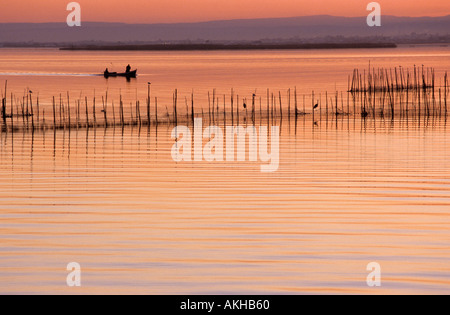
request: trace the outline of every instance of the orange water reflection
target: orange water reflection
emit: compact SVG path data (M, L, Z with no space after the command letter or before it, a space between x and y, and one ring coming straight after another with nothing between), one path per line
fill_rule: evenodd
M80 130L34 133L2 134L0 160L0 293L318 293L445 293L449 291L450 191L449 137L445 119L414 121L362 121L349 116L335 121L331 120L315 126L308 118L283 123L280 139L280 167L276 173L260 173L260 163L240 162L191 162L175 163L171 157L171 128L164 125L154 128ZM374 289L366 286L366 266L371 260L382 264L382 287ZM68 288L65 283L67 262L79 262L82 267L82 288Z

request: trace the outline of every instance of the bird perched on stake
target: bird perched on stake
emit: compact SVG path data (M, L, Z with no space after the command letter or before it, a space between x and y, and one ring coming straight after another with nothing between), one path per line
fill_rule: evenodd
M316 109L320 106L319 105L318 103L316 104L315 104L313 108Z

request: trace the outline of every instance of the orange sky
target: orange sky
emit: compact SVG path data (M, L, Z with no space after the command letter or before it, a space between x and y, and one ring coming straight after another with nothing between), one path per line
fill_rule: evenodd
M99 21L137 23L179 22L204 21L223 19L272 17L286 17L323 14L345 16L366 16L366 6L371 0L237 0L78 0L82 9L82 21ZM0 12L0 22L65 22L67 14L66 7L70 0L3 0ZM382 14L402 16L441 16L450 14L450 0L378 0L382 7Z

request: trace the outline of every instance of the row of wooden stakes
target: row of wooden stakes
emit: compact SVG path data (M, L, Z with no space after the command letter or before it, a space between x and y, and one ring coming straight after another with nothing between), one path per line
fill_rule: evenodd
M194 92L188 97L184 97L185 105L185 113L180 113L179 94L176 88L172 94L172 112L165 105L165 111L161 116L157 97L152 98L149 83L144 107L139 100L131 102L127 110L121 95L117 105L108 99L108 90L101 98L100 104L95 97L90 101L86 97L71 101L69 94L51 98L50 113L47 106L40 106L39 97L34 98L30 90L19 100L15 99L12 93L8 103L6 81L1 107L2 131L39 130L46 129L111 127L133 125L141 126L165 123L173 124L186 123L193 123L195 117L208 118L210 123L237 124L241 122L255 123L257 117L270 121L295 118L302 116L311 115L313 121L329 116L352 115L367 118L407 116L447 116L448 111L447 104L448 86L435 90L411 89L399 90L393 89L381 90L375 93L361 92L346 92L346 99L343 92L325 93L305 95L300 100L296 89L273 93L268 88L265 96L254 93L248 98L239 97L232 88L229 95L217 95L215 89L207 95L207 108L194 106Z

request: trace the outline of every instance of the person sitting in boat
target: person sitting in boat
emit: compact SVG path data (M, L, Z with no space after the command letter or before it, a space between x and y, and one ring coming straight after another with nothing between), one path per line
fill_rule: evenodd
M131 70L131 66L128 64L126 68L126 73L129 73Z

